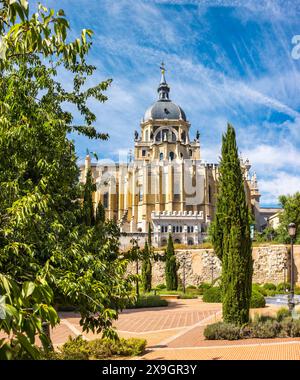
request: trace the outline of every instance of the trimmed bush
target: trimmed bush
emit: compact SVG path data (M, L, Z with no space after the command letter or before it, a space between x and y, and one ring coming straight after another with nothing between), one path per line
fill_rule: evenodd
M115 340L107 338L97 339L90 341L85 341L81 335L73 339L70 337L68 342L63 345L60 350L62 352L50 355L50 358L58 360L79 360L102 359L119 356L136 356L144 352L146 345L146 340L134 338L126 339L123 338Z
M188 289L190 290L191 289L197 289L197 287L193 285L189 285L185 288Z
M252 291L250 307L253 308L261 308L265 307L265 300L263 295L257 291L253 290Z
M234 325L220 322L207 326L204 331L205 338L209 340L221 340L226 339L230 340L241 339L258 338L262 339L280 337L300 337L300 320L294 320L290 317L285 318L280 322L276 321L275 318L268 316L256 316L254 321L241 327Z
M290 291L290 284L288 283L281 283L277 285L277 292L281 294L281 293L285 293L286 291Z
M167 306L168 304L168 302L167 301L162 299L157 295L151 295L147 296L142 296L138 297L135 303L131 303L126 306L127 309L140 308L152 307L156 307Z
M182 299L195 299L199 297L197 295L193 293L187 292L188 293L183 293L179 295L179 298Z
M281 325L276 321L266 320L268 321L262 322L254 323L250 325L252 331L251 336L254 338L274 338L279 335L279 334L281 330Z
M284 307L282 307L277 311L276 316L276 318L278 322L280 322L284 319L290 316L290 313L288 309Z
M213 303L220 303L221 301L221 289L218 287L213 287L206 289L203 294L203 300L204 302Z
M198 286L199 292L199 294L203 295L201 294L203 294L205 290L209 289L213 286L211 284L203 282L204 283L202 283Z
M156 289L160 290L161 289L166 289L166 284L158 284L156 287Z
M263 283L263 288L266 290L276 291L276 285L272 283L265 283L264 285Z
M204 335L206 339L211 340L235 340L240 339L240 335L241 331L239 327L233 324L226 323L222 322L218 322L207 326L204 330Z

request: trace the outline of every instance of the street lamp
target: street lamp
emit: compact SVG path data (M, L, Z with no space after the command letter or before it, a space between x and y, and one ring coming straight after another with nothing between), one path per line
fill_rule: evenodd
M290 289L290 294L288 303L289 311L292 313L294 309L295 304L294 299L294 264L293 245L296 234L296 227L295 223L290 223L288 226L288 231L291 241L291 257L290 266L291 264L290 280L291 284Z
M186 258L185 253L182 258L183 262L183 291L184 295L186 291L186 276L185 272L186 264Z

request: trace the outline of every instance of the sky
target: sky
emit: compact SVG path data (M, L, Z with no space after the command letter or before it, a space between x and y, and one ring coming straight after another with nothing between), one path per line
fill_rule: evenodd
M133 148L134 131L139 129L140 122L146 110L157 98L157 89L160 79L160 63L164 60L166 67L166 78L171 89L169 97L183 108L191 125L190 136L194 138L196 131L200 130L201 158L208 162L219 162L222 135L229 121L235 127L240 154L252 164L251 171L257 173L262 205L273 206L278 204L278 196L282 194L292 194L300 189L300 59L295 36L300 35L300 0L99 0L43 0L45 6L64 9L71 25L71 35L77 36L84 27L94 30L93 44L87 61L98 67L90 83L95 84L110 77L114 80L106 94L109 100L102 104L91 101L90 106L97 116L96 126L98 131L110 133L109 141L92 141L81 136L73 136L79 161L84 159L87 149L98 154L99 158L118 160L119 154L127 155L128 150ZM61 80L68 87L68 77Z

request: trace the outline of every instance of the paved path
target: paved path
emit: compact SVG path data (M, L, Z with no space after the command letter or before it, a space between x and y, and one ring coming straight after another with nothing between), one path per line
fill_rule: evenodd
M115 324L116 329L121 337L132 337L145 338L147 342L147 352L140 359L188 359L209 359L213 360L240 359L256 360L261 359L300 359L300 338L256 339L232 341L208 341L204 339L203 332L206 325L221 320L221 304L205 304L199 299L192 300L181 300L171 301L168 307L127 310L121 313ZM91 333L83 334L79 321L79 315L75 313L60 313L61 323L51 331L52 339L55 346L63 344L70 336L74 337L82 334L87 341L102 336ZM256 313L271 315L276 312L276 306L269 306L263 309L256 309L251 311L252 316Z

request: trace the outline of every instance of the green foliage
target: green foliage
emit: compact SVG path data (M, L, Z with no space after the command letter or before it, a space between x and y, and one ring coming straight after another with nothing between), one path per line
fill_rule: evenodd
M68 42L68 24L62 11L55 12L38 5L38 12L30 11L24 0L11 2L2 1L0 29L2 42L2 59L0 63L0 230L0 293L6 297L6 319L0 319L0 329L10 336L10 340L0 340L0 356L7 359L39 358L39 353L33 345L33 337L38 334L46 351L49 343L41 329L42 321L54 326L59 321L54 305L57 298L64 297L67 303L75 306L80 311L82 329L112 334L111 324L125 304L124 299L131 296L133 276L125 277L127 261L118 259L120 231L112 221L104 224L102 229L83 219L84 211L80 199L82 192L78 181L79 177L74 145L68 138L69 133L78 133L91 138L107 138L106 134L98 133L93 125L96 118L86 104L93 98L101 102L107 99L103 93L109 86L110 80L98 84L90 88L86 86L87 77L93 74L95 67L86 64L84 55L88 52L90 31L82 31L81 37L73 43ZM81 125L73 125L73 115L64 109L66 102L76 107L82 117ZM70 78L71 89L67 92L57 80L57 75L62 72Z
M95 217L93 201L93 194L96 190L96 186L93 181L92 172L90 168L87 171L86 178L84 186L83 203L83 212L84 222L86 226L94 226L95 224Z
M211 284L203 282L204 283L202 283L198 286L199 292L200 295L204 293L204 291L210 288L211 288Z
M253 269L251 248L250 229L250 217L245 194L243 177L237 148L234 128L228 123L227 131L222 140L222 155L219 170L220 176L218 186L216 213L211 229L212 242L216 254L222 262L222 293L223 317L225 322L237 324L243 324L247 322L249 318L249 311L251 296L252 273Z
M277 311L276 316L276 318L278 322L280 322L287 317L291 316L290 315L290 313L288 309L289 308L283 307L282 307Z
M267 290L271 290L275 291L276 289L276 285L272 283L264 283L263 286L264 289Z
M95 224L103 224L105 221L105 209L100 200L99 202L96 211Z
M168 304L168 302L166 300L162 299L157 295L158 296L152 295L148 295L150 296L140 296L135 300L137 301L129 303L126 307L128 309L138 308L155 307L167 306Z
M84 340L81 335L74 338L69 337L69 340L61 347L59 352L43 355L45 359L60 360L79 360L102 359L107 359L115 357L130 357L139 355L144 352L146 345L146 340L134 338L124 339L125 338L117 339L112 339L106 338L89 341Z
M263 322L252 323L251 328L252 330L251 335L254 338L274 338L278 336L281 330L281 326L280 325L277 321L267 320Z
M204 330L204 335L206 339L211 340L236 340L240 339L240 327L236 326L237 325L222 322L218 322L218 323L207 325L205 329Z
M288 283L279 283L277 286L277 291L279 294L283 293L287 293L285 292L290 291L290 284Z
M198 298L197 294L193 293L188 291L189 292L183 293L182 292L179 296L179 299L194 299Z
M178 265L177 265L175 253L171 234L169 234L168 241L167 249L165 253L166 258L165 269L166 286L168 290L176 290L178 286L178 278L177 273Z
M240 327L236 325L222 322L209 325L205 328L204 333L205 338L209 340L220 340L225 339L229 340L240 339L248 339L259 338L264 339L280 337L300 337L300 320L294 320L290 317L282 319L280 322L271 317L266 317L264 318L260 317L254 321Z
M145 246L143 252L142 271L142 285L145 293L146 292L150 292L152 287L151 285L152 281L152 268L150 254L151 245L149 249L147 241L146 243L145 241Z
M295 242L300 244L300 228L299 230L300 222L300 192L296 192L295 194L291 195L283 195L279 197L279 201L283 208L283 212L279 214L280 225L277 230L278 235L277 240L282 243L290 243L290 238L288 234L288 224L292 222L296 224L297 232Z
M254 290L252 292L250 306L252 308L261 308L265 307L265 300L264 296L260 293Z
M166 289L166 284L158 284L156 287L157 290Z
M202 298L204 302L214 303L218 303L222 302L222 293L220 287L211 287L209 288L204 290L203 294L203 298Z

